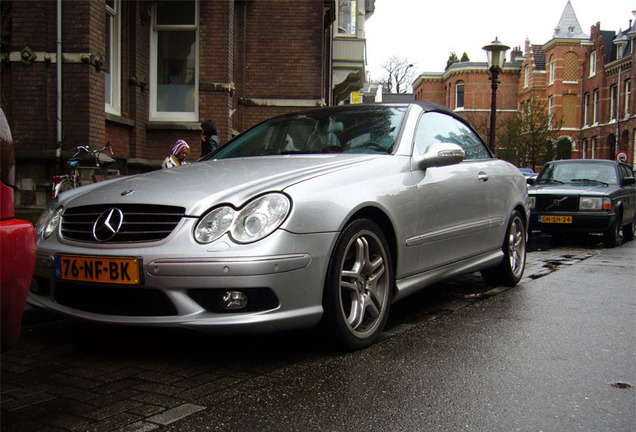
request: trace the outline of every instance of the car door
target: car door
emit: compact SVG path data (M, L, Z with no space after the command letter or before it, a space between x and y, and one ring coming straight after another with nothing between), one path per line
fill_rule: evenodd
M636 215L636 185L632 184L626 185L624 183L626 179L634 178L634 174L631 168L626 165L620 164L618 165L620 173L619 181L622 193L622 199L624 206L623 222L632 221Z
M417 178L419 221L419 233L411 240L411 245L417 245L419 257L419 270L425 270L448 264L483 253L489 249L491 185L488 175L489 164L494 161L484 144L468 127L451 116L440 112L428 112L421 115L416 132L414 151L422 155L430 145L436 143L452 143L460 145L466 153L465 160L459 164L442 167L435 167L414 173Z

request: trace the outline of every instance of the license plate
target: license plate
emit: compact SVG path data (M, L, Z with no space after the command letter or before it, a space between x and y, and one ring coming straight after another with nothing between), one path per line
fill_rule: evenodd
M116 284L129 284L136 285L140 283L139 274L139 259L131 257L99 257L64 255L55 256L55 270L56 278L64 280Z
M544 223L570 224L572 223L572 216L555 216L546 215L542 216L539 216L539 222Z

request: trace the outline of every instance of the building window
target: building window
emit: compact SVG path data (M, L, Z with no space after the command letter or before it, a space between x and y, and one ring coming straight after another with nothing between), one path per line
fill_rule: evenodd
M526 65L524 68L524 88L527 88L529 85L529 66Z
M597 88L593 93L593 99L594 97L593 104L593 124L598 124L599 106L599 91Z
M592 138L591 153L591 157L592 159L596 159L597 157L597 138L595 137Z
M586 93L584 97L584 126L588 126L589 124L589 120L590 100L590 94Z
M588 148L588 140L586 139L584 139L582 145L582 159L586 159L587 158Z
M464 84L461 80L456 83L456 109L463 109L464 107Z
M553 97L549 95L548 100L548 115L549 127L552 128L554 117L554 112Z
M590 72L589 76L592 77L596 75L596 51L595 51L590 54Z
M627 79L625 82L625 94L624 109L625 117L629 116L630 112L629 108L630 104L631 96L631 79Z
M121 51L120 47L121 31L121 17L120 13L121 7L121 0L105 0L106 9L105 36L105 55L103 68L105 73L105 111L112 114L120 115L121 111L121 76L120 61Z
M156 120L189 121L198 121L198 4L195 0L185 1L158 1L153 11L153 27L151 45L151 119Z
M549 65L549 79L548 83L550 84L554 84L555 79L555 75L556 61L552 61Z
M617 85L612 85L610 88L610 120L616 120L618 117L618 89Z
M357 0L339 0L338 25L338 35L347 35L356 36L356 30Z

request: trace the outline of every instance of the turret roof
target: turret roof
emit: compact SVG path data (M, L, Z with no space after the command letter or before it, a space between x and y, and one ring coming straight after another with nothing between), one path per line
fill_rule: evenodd
M554 32L552 39L589 39L588 35L584 34L579 23L570 1L568 1Z

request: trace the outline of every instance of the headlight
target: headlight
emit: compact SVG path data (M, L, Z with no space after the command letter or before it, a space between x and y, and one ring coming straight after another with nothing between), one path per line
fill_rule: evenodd
M40 216L36 224L36 233L39 239L40 235L45 239L49 237L57 229L63 213L63 208L57 208L58 203L57 199L53 199Z
M581 197L579 201L579 210L593 210L591 211L599 210L597 211L604 210L611 210L612 206L611 205L611 200L607 197Z
M279 193L271 193L252 200L242 209L238 211L226 206L214 209L205 215L197 224L194 231L194 236L196 241L203 244L211 243L229 231L234 240L239 243L249 243L257 241L269 235L281 225L289 213L291 206L291 202L287 196Z
M535 208L536 198L533 196L528 196L527 199L527 205L529 209L534 210Z
M222 236L230 227L235 215L235 210L229 207L222 207L214 210L205 215L199 222L195 228L194 235L197 242L205 244L210 243Z

